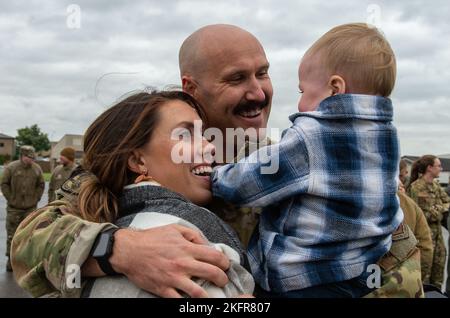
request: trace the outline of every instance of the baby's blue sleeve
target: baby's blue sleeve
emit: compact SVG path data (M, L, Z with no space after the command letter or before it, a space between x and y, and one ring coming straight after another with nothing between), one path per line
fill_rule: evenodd
M234 164L228 164L214 169L212 176L212 187L213 195L221 198L228 202L241 206L258 207L264 207L273 204L293 195L307 191L308 176L309 172L308 157L305 144L297 131L293 128L289 128L284 133L282 138L279 143L264 147L253 153L249 157L245 158Z

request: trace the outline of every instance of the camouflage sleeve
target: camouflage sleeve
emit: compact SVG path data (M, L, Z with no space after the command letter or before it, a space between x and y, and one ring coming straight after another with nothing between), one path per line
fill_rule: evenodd
M433 259L433 247L432 243L431 234L427 221L421 209L415 204L416 216L416 227L414 233L418 241L417 246L420 251L422 282L428 284L430 278Z
M412 186L411 186L408 192L409 195L416 203L422 210L426 218L429 223L433 223L441 221L442 217L442 214L438 212L435 208L428 203L426 197L420 196L418 191Z
M56 199L55 190L56 190L54 185L55 181L55 171L51 174L50 183L49 181L48 196L48 204Z
M11 174L10 170L8 166L6 166L1 180L1 190L3 194L7 201L9 201L11 197L11 183L10 185L11 179Z
M400 227L392 234L392 245L390 251L381 258L377 263L381 269L381 285L380 287L364 297L367 298L424 298L424 294L421 276L420 253L419 249L416 247L417 241L414 235L407 225L402 223Z
M42 169L38 170L40 171L38 179L36 184L37 192L38 195L37 198L41 198L45 189L45 182Z
M407 195L417 203L418 202L417 193L413 187L414 186L409 186L411 187L407 188Z
M65 201L55 201L54 203L38 210L29 215L19 226L13 238L11 250L11 260L16 280L20 286L29 292L32 296L37 297L50 294L63 297L79 297L81 292L81 286L73 283L73 269L80 271L82 265L88 257L95 239L99 233L115 226L109 223L102 224L89 222L70 214L61 213L65 205Z
M443 209L442 213L449 211L450 205L450 199L449 197L442 187L439 186L440 197L442 201L443 205Z

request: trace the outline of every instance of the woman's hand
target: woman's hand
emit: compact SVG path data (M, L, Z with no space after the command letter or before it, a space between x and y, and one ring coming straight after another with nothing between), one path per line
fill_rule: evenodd
M180 292L184 292L191 297L208 297L206 291L193 281L192 276L210 281L220 287L226 286L228 278L224 271L228 269L230 265L228 258L222 253L206 245L206 241L199 232L183 226L173 224L144 230L121 229L115 233L115 241L110 262L114 270L127 276L134 284L147 291L162 297L181 297Z

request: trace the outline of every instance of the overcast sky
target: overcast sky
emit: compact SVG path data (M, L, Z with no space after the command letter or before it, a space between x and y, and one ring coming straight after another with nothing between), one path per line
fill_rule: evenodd
M1 1L0 9L0 133L17 136L17 129L37 123L52 141L57 141L65 134L83 134L87 127L101 112L127 92L151 86L161 88L169 84L179 84L178 49L184 39L195 30L207 24L224 23L235 24L251 32L261 41L271 65L270 72L274 89L274 97L269 127L288 128L288 115L297 110L298 92L297 66L304 52L317 38L336 25L352 22L370 22L378 25L392 45L397 57L398 77L393 96L395 115L394 122L399 131L402 155L450 154L450 5L447 0L437 1L406 1L396 5L390 1L306 1L302 0L254 1L225 0L221 1L113 1L109 0L89 1L15 1ZM79 7L81 20L77 20Z

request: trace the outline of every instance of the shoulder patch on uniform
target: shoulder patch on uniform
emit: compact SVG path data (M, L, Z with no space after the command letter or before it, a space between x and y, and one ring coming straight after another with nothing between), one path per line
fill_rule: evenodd
M403 222L402 222L397 229L393 232L392 236L392 240L395 241L403 239L409 238L409 232L405 227Z

